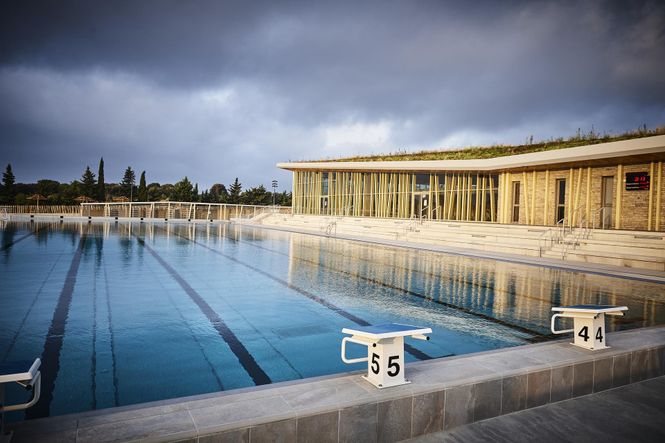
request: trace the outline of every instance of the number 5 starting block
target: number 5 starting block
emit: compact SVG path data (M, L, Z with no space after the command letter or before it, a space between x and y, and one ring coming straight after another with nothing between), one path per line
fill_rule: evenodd
M368 372L364 378L378 388L385 388L410 383L404 376L404 337L409 336L415 339L424 340L429 340L428 334L432 333L432 329L399 324L385 324L355 328L344 328L342 332L353 336L342 338L341 357L343 362L349 364L368 361ZM346 359L346 342L350 342L366 346L368 351L367 357Z
M624 316L623 312L629 309L625 306L599 305L572 305L574 306L557 307L553 307L552 311L559 313L553 315L551 319L551 331L555 334L560 334L574 332L574 345L591 350L598 350L607 348L605 333L605 315L611 315ZM555 330L555 322L558 317L574 319L573 329Z

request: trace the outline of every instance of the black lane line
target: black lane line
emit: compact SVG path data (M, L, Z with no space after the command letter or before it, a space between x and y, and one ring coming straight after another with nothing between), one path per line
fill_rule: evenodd
M46 338L41 358L42 363L40 368L42 375L41 397L35 406L26 410L26 419L45 417L50 414L50 405L53 399L53 392L60 365L60 357L64 339L65 329L80 263L87 238L87 226L79 241L78 247L71 263L60 294L58 300Z
M204 314L238 359L240 363L250 376L256 385L270 384L271 380L238 338L215 311L211 307L177 272L173 267L163 260L161 256L148 245L147 245L143 239L136 237L139 244L145 248L176 281L190 297Z
M96 380L97 358L96 354L97 340L97 269L95 266L95 271L93 279L93 315L92 338L92 352L91 373L92 385L91 389L92 393L92 408L94 411L97 407L96 389L97 387Z
M112 374L113 384L114 402L114 406L119 406L119 401L118 382L117 371L116 354L114 333L112 325L112 314L110 300L110 292L108 282L108 278L105 261L103 263L105 287L107 314L108 329L110 336L110 342L112 362Z
M338 314L361 326L370 326L369 322L351 313L308 291L292 284L284 280L274 276L256 267L246 263L232 256L225 254L218 250L209 247L195 240L190 239L175 232L175 235L189 241L214 253L230 260L264 276L304 296L324 306ZM432 359L433 357L405 342L405 350L415 357L420 360L425 360ZM445 356L450 356L455 354L449 354Z
M0 247L0 252L7 250L13 246L14 245L32 236L37 234L42 228L38 228L33 231L28 233L9 243L5 244Z
M405 294L426 300L482 319L524 333L534 336L523 339L532 343L545 341L556 337L552 334L544 334L534 330L472 310L472 309L446 302L438 299L430 298L423 294L393 285L371 277L367 277L348 271L341 270L312 260L302 258L296 256L295 258L301 261L332 270L333 271L366 281L371 283L401 292ZM288 256L288 254L251 243L241 242L251 246L281 255ZM231 239L240 243L241 241L231 237Z

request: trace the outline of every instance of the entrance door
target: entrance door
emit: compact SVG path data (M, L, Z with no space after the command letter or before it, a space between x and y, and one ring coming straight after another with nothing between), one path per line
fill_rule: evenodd
M566 179L556 179L556 218L555 223L559 222L565 218L566 190Z
M611 229L613 225L613 212L614 190L614 176L602 176L601 203L601 215L600 222L602 229Z
M413 215L417 218L428 218L429 197L429 193L414 193L413 196L414 198L413 203L414 213Z

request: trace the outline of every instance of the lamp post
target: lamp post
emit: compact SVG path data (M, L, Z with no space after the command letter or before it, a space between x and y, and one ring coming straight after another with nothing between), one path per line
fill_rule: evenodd
M276 180L272 180L273 196L273 206L275 206L276 198L276 189L278 186L278 181Z

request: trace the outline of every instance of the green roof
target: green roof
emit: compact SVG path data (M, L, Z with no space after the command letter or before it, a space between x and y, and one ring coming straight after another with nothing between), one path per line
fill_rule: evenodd
M471 147L462 149L444 150L425 150L417 152L402 152L394 153L320 160L312 160L316 162L343 162L400 161L427 160L459 160L482 159L545 151L611 142L665 134L665 126L660 126L653 129L648 129L644 127L617 135L600 135L593 132L586 134L578 134L567 139L559 138L541 142L518 145L497 145L485 147Z

